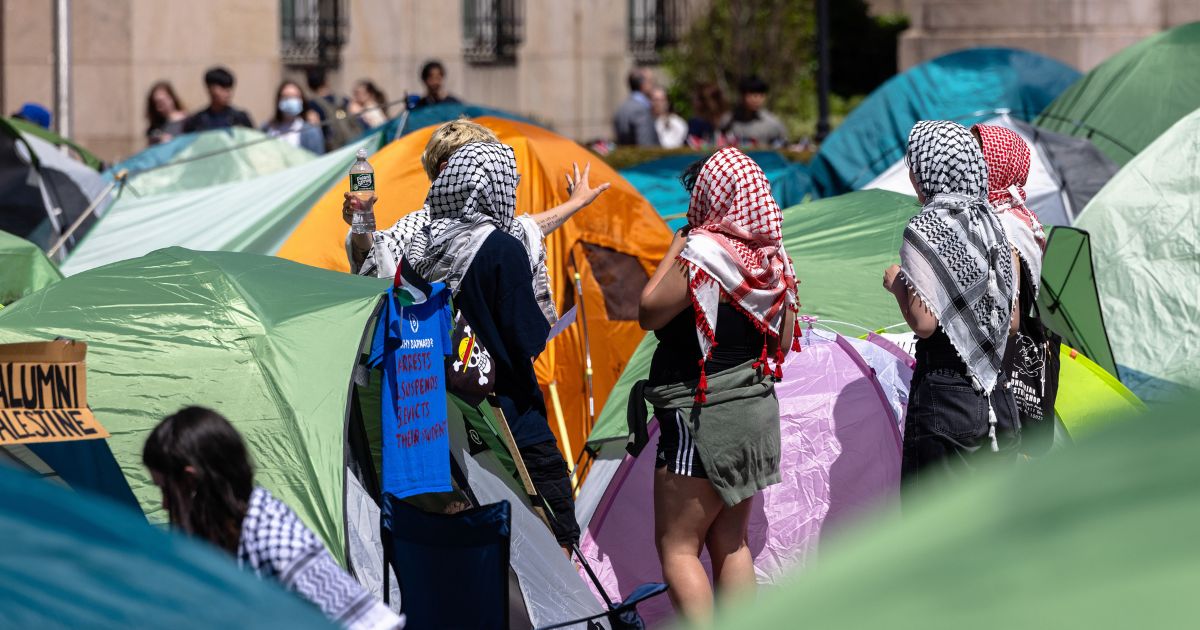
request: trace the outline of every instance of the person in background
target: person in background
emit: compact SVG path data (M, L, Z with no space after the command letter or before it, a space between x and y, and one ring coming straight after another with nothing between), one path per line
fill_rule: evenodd
M1040 288L1042 262L1047 237L1036 213L1026 205L1025 185L1029 174L1031 151L1025 140L1013 130L1001 126L976 124L970 129L981 148L988 170L988 200L1000 220L1009 243L1020 260L1020 273L1017 302L1020 314L1018 332L1010 337L1005 356L1005 370L1016 399L1021 422L1021 453L1032 456L1041 455L1048 451L1053 442L1054 425L1052 412L1058 389L1056 375L1047 373L1053 364L1051 354L1057 354L1058 348L1039 317L1036 303Z
M327 72L324 68L313 67L306 70L306 82L313 97L308 102L306 117L309 123L321 129L325 139L325 151L332 151L359 137L363 130L357 118L348 114L349 100L345 97L334 93L329 85Z
M653 407L660 431L654 482L655 539L671 601L686 620L703 628L712 618L714 592L700 558L706 548L711 559L715 585L726 595L741 595L755 587L755 573L747 536L754 495L780 481L781 442L779 404L774 391L774 382L782 377L782 363L795 335L797 302L795 272L782 244L781 215L762 169L737 148L726 148L687 170L683 179L691 194L687 226L677 232L664 258L640 295L639 324L658 338L647 380L634 385L629 408L642 410L630 426L644 424L645 402Z
M386 107L387 101L386 94L371 81L363 78L356 83L352 92L352 98L346 112L356 116L364 128L368 130L382 125L388 121L388 115Z
M688 136L688 123L672 111L672 107L665 89L657 86L651 94L652 110L655 120L655 130L661 146L668 149L675 149L683 146Z
M590 184L590 163L581 171L573 164L573 172L567 175L568 201L541 213L521 215L511 223L508 230L525 248L528 255L535 296L546 320L553 324L558 316L551 291L546 260L545 239L575 214L590 204L612 184L606 182L593 188ZM405 216L390 228L369 234L347 234L347 252L352 273L390 279L395 277L400 259L406 252L416 256L424 243L423 232L430 224L430 209L426 206ZM446 167L450 156L461 147L472 142L501 142L489 128L467 120L456 120L441 125L430 138L421 157L422 167L432 183ZM343 218L347 225L351 224L353 211L361 202L351 194L344 193ZM365 207L373 210L376 198L366 201ZM419 243L415 249L411 248L415 240Z
M442 103L460 103L459 99L449 94L445 84L446 71L442 63L437 60L429 60L422 67L420 75L426 91L425 96L418 101L416 107L422 107Z
M1020 262L1010 248L1000 222L987 202L988 172L983 153L968 130L954 121L919 121L910 132L905 160L918 198L923 207L904 229L899 264L884 271L883 285L895 298L906 322L918 337L903 438L902 481L905 494L917 489L932 471L959 477L970 474L979 458L1014 459L1020 440L1018 411L1003 368L1005 349L1020 320L1017 300Z
M239 126L254 128L252 120L247 113L232 106L235 83L235 76L227 69L219 66L209 69L203 77L209 96L210 102L208 107L193 114L184 121L183 132L188 133Z
M651 95L655 87L654 76L648 68L635 68L628 74L628 84L631 94L615 113L613 122L616 141L617 145L660 146L655 127L655 121L651 106Z
M50 111L43 106L36 103L24 103L20 109L12 114L11 117L29 122L37 125L45 129L50 129L52 122L52 115Z
M316 154L324 153L324 139L319 129L311 125L304 119L305 101L303 92L299 84L286 79L280 85L277 91L275 115L261 128L267 135L280 138L293 146L303 148Z
M765 108L769 90L768 84L759 77L752 76L743 80L739 86L741 98L739 105L734 111L729 123L725 128L726 133L736 138L739 143L768 147L779 146L787 142L787 131L782 122Z
M150 89L147 95L145 114L148 125L146 135L148 145L154 145L169 141L183 132L184 121L187 117L185 107L168 81L157 81Z
M162 502L172 527L209 543L233 557L244 568L255 572L259 577L277 580L283 587L315 605L333 622L353 630L383 630L403 627L405 621L369 593L337 564L318 536L312 532L290 508L254 482L254 468L243 438L228 420L213 410L188 406L162 420L152 431L143 446L142 461L162 495Z
M722 90L716 83L704 83L698 86L693 96L693 116L688 122L688 135L699 140L701 143L722 146L721 132L730 122L731 115Z

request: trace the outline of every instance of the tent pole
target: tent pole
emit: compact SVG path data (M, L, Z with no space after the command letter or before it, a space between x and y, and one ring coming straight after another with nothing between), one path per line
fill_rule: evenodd
M55 35L54 65L55 126L59 135L65 138L71 137L70 87L71 83L70 70L71 44L70 37L70 15L71 11L70 0L56 0L54 5Z
M557 389L557 381L551 381L548 387L550 393L552 406L556 415L557 423L562 441L562 447L565 452L565 458L569 463L573 452L562 409ZM576 470L573 466L570 471L573 486L577 484Z
M50 249L47 254L48 257L53 257L58 251L82 224L88 218L97 210L99 205L111 192L118 182L123 183L128 172L123 170L117 174L114 182L110 182L105 188L90 204L85 210L68 228L58 239Z
M582 287L581 275L577 270L574 275L574 279L578 301L579 317L582 326L585 361L585 378L588 401L588 414L587 433L594 427L595 411L593 376L593 368L590 349L590 341L586 315L585 300Z

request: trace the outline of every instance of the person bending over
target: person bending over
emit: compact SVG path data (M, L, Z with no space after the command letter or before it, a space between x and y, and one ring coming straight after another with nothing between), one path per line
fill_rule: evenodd
M242 437L224 417L214 411L199 407L187 407L161 421L152 431L143 448L143 463L162 492L163 504L173 528L210 543L236 558L240 566L253 571L260 577L278 580L283 586L317 606L332 622L355 630L403 628L404 620L375 598L339 566L319 538L285 505L264 488L254 485L254 469Z

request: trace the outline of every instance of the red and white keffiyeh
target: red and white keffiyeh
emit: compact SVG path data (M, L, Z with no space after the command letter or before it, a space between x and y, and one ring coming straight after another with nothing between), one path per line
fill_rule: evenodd
M769 182L759 165L737 148L726 148L716 153L706 161L694 184L687 217L690 228L686 244L679 257L689 271L689 291L697 316L697 333L702 353L700 395L702 401L706 383L703 365L711 356L715 341L718 307L722 296L750 318L765 335L778 336L787 309L797 310L796 276L782 244L782 213L771 193ZM766 367L766 345L760 364ZM777 364L783 360L781 348L776 357ZM776 364L775 377L781 376L781 368Z
M988 199L993 208L997 210L1010 242L1016 249L1023 263L1029 270L1034 286L1035 296L1039 289L1042 257L1046 246L1046 233L1036 214L1025 205L1027 195L1023 187L1027 180L1030 168L1031 151L1024 139L1014 131L1002 126L978 124L972 128L980 137L982 151L988 168Z

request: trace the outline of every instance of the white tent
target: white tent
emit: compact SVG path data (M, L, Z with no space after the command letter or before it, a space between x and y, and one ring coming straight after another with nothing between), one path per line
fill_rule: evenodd
M1070 225L1086 203L1116 171L1117 167L1086 140L1045 131L1002 113L984 123L1010 128L1021 136L1031 147L1031 161L1029 177L1025 187L1028 205L1046 225ZM866 185L864 189L882 189L910 195L914 193L904 161L900 160Z

